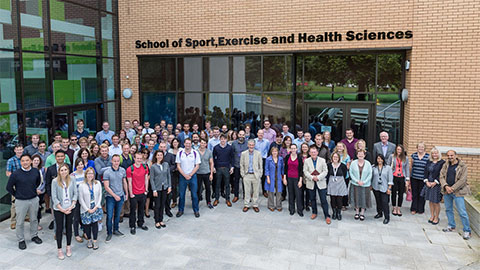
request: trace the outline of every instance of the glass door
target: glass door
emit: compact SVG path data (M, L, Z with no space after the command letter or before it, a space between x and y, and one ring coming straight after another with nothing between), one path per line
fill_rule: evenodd
M99 127L98 115L98 111L95 106L77 106L77 107L58 109L60 110L55 110L54 117L54 131L62 134L62 137L67 138L71 134L77 129L77 121L81 119L84 121L84 129L90 133L95 134Z
M308 117L305 119L309 122L305 126L311 134L313 139L317 133L322 133L322 135L325 131L329 131L333 140L338 141L342 139L343 133L344 127L343 127L345 111L345 106L341 105L327 106L329 105L315 105L313 106L307 106L307 113Z

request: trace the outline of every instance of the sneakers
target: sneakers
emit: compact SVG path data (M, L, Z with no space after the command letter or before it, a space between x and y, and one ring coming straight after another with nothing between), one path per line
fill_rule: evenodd
M103 228L103 224L102 223L98 223L98 232L101 232Z
M215 207L210 203L209 202L208 207L209 209L213 209Z
M455 228L449 227L449 226L446 228L442 229L443 232L455 232Z
M110 235L109 233L106 238L106 242L107 242L111 241L112 237L111 233Z
M471 232L464 232L463 235L463 239L465 240L469 240L471 237Z
M24 241L22 241L18 243L18 246L20 250L25 250L26 248L26 242Z
M38 244L42 244L42 240L37 236L36 236L31 239L34 243Z
M113 232L113 234L119 236L123 236L124 234L118 230L117 230Z

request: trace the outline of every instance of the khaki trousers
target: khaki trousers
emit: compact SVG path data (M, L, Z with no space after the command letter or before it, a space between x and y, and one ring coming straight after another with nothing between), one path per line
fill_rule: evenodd
M244 200L244 205L245 207L249 207L250 201L252 201L252 206L254 207L258 207L258 203L260 179L255 178L255 174L247 174L243 177L244 191L245 195ZM252 195L253 192L253 197Z

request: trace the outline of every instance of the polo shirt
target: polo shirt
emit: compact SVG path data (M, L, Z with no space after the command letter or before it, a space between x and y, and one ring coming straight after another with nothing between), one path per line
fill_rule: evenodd
M45 167L47 168L54 164L56 164L56 161L55 154L52 154L48 156L46 160L44 168ZM71 164L70 159L68 155L65 155L65 160L63 161L67 164Z
M177 153L176 158L176 163L179 164L185 174L189 174L193 171L194 167L198 164L201 164L201 158L199 153L195 150L191 149L189 154L183 149Z
M38 146L36 147L32 145L34 144L31 144L27 146L24 149L24 153L28 154L32 156L38 151Z
M132 191L134 195L139 195L144 194L146 190L145 183L145 177L148 173L148 168L146 165L142 164L141 163L140 167L136 167L135 164L127 168L126 173L126 177L132 179ZM132 167L134 167L133 174L132 171Z
M109 186L113 192L116 195L121 197L125 195L123 187L123 179L126 178L126 171L124 168L120 167L116 170L112 168L114 167L110 167L104 172L103 177L103 181L108 180L109 182ZM106 192L106 196L109 197L113 197L109 194L111 193ZM135 169L134 172L135 174Z

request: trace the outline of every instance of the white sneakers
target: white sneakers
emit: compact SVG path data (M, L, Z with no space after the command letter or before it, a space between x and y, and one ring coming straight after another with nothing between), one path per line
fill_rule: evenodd
M463 237L463 239L468 240L471 238L471 233L469 232L464 232Z

